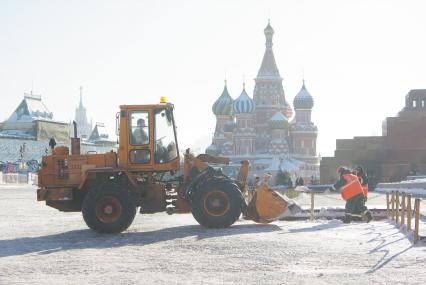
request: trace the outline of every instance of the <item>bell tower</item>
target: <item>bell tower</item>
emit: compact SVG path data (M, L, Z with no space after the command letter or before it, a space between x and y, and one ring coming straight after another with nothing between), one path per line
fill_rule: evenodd
M265 44L265 50L261 66L255 79L255 85L253 97L256 107L255 116L256 118L255 125L258 136L256 143L258 150L265 149L269 143L270 133L268 130L268 122L277 112L281 112L286 118L290 118L293 113L292 109L286 100L282 83L283 79L280 75L279 71L277 67L272 47L274 46L272 41L274 33L274 31L268 20L268 24L264 31L266 41Z

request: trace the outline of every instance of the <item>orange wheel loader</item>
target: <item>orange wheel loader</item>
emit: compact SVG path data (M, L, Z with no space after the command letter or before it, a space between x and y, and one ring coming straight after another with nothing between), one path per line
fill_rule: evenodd
M190 212L200 225L210 228L223 228L231 226L243 213L246 218L263 223L275 220L287 210L288 202L276 195L256 195L265 201L252 201L247 205L243 197L249 166L247 161L243 162L237 179L233 179L222 173L220 169L213 168L209 164L228 164L230 159L203 154L196 157L187 150L184 155L183 168L182 173L176 133L176 128L173 114L174 106L163 99L160 104L144 105L122 105L116 116L116 129L119 140L118 150L102 154L80 154L80 140L77 136L76 125L74 123L74 138L71 138L71 154L68 147L59 146L55 148L55 143L51 141L51 154L43 157L38 179L37 200L46 202L48 206L67 212L81 212L88 227L100 233L115 233L124 231L130 226L138 209L142 213L152 213L165 211L170 214Z

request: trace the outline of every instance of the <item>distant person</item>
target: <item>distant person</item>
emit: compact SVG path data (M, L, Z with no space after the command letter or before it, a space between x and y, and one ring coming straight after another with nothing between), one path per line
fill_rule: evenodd
M363 189L364 199L365 201L363 202L367 202L368 194L368 178L366 173L362 167L363 166L357 166L355 169L354 174L358 177L359 181L360 182Z
M348 168L341 166L336 170L339 176L339 180L329 189L332 191L340 191L342 198L346 201L345 210L345 217L343 221L345 223L349 223L355 218L361 218L368 223L373 219L372 215L365 205L364 193L360 182L357 176L351 173L351 172Z
M293 184L291 178L288 178L287 184L288 186L288 188L293 188Z
M144 119L141 118L137 120L137 125L135 129L133 130L132 139L132 144L137 144L135 145L142 144L148 144L149 142L149 137L147 133L147 127Z
M296 186L303 186L304 181L303 180L301 177L297 177L296 182Z

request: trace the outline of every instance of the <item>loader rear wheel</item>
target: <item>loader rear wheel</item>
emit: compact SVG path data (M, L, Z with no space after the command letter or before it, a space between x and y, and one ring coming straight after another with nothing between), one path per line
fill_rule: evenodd
M136 214L136 207L134 203L130 192L119 185L112 184L110 185L102 185L90 190L87 194L83 202L82 212L84 220L88 227L99 233L116 233L121 232L128 228L133 221Z
M194 217L200 225L210 228L225 228L230 226L238 219L241 214L242 198L241 193L238 187L230 181L226 180L220 180L218 181L211 181L202 186L196 191L194 191L191 204L191 210Z

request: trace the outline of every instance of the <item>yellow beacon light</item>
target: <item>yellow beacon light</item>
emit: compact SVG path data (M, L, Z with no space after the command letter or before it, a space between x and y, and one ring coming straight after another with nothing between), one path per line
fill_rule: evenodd
M160 99L160 103L167 103L166 97L165 96L161 96Z

